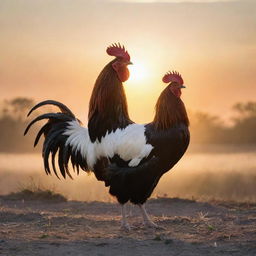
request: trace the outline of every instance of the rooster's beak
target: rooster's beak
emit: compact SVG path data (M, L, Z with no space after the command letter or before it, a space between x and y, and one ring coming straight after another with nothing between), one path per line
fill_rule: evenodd
M185 85L181 85L180 88L186 88L186 86Z
M128 65L132 65L134 64L130 61L126 64Z

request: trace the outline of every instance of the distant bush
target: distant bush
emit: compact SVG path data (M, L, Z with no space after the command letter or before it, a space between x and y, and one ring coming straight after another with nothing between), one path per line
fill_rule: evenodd
M2 197L8 200L44 200L58 202L64 202L68 200L65 197L59 193L56 192L54 188L45 187L40 181L37 181L31 177L29 181L25 184L20 184L19 189L18 191Z
M24 189L24 190L4 196L6 198L4 199L13 200L43 200L52 201L57 202L55 201L62 202L66 202L67 200L64 196L51 190L44 190L40 189L33 191L29 189Z

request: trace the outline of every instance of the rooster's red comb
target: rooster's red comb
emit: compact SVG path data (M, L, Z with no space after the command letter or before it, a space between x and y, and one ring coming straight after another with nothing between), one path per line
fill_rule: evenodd
M184 83L182 78L180 74L176 71L170 71L166 73L162 79L162 80L164 83L177 82L178 84L183 85L183 83Z
M130 60L130 56L128 52L126 51L125 47L120 45L120 43L116 44L112 44L112 45L108 47L106 51L108 55L118 57L123 59L124 60L129 62Z

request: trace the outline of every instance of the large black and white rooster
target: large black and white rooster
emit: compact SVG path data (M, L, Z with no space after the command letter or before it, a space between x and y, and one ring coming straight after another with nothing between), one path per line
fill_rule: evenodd
M90 145L96 141L100 141L102 137L118 128L123 128L132 123L129 117L126 98L122 82L125 82L129 77L129 71L127 67L130 63L130 56L126 50L119 44L114 44L107 48L108 55L117 57L107 64L103 69L96 80L89 103L88 124L88 129L82 126L82 123L79 121L68 107L61 103L53 100L47 100L39 103L32 108L28 114L28 116L34 111L40 107L47 105L53 105L58 106L61 112L44 114L34 119L27 127L24 134L26 135L32 125L41 120L48 119L48 121L40 130L35 140L34 147L38 144L40 138L44 133L45 139L43 149L44 168L47 174L51 174L51 169L48 161L51 154L51 167L58 178L58 174L55 165L55 158L58 151L58 164L62 175L65 179L66 174L72 178L68 168L69 159L79 174L79 168L85 171L89 171L93 170L98 180L102 179L101 169L106 167L106 158L99 156L96 160L94 154L94 148L90 149ZM71 134L66 134L67 131L74 132ZM84 159L85 155L89 155ZM85 147L82 146L85 142Z
M35 146L43 133L45 137L43 155L45 170L48 175L52 170L58 176L55 164L55 157L58 151L58 164L61 174L65 178L66 174L71 177L68 165L69 159L79 174L79 168L85 171L93 171L97 179L104 181L106 186L110 186L110 194L114 195L122 206L122 227L129 229L124 210L125 203L129 201L140 206L145 224L151 226L156 226L149 218L144 207L144 203L150 196L162 175L175 165L185 152L189 143L188 119L184 105L180 98L183 81L180 75L175 72L168 72L162 80L169 84L161 94L156 105L156 113L153 122L145 125L136 124L131 121L128 115L126 99L121 83L129 78L129 73L127 66L130 62L130 57L123 47L113 45L107 49L108 54L116 57L103 70L96 81L90 102L88 129L82 126L80 122L66 106L56 101L45 101L38 104L31 110L29 114L39 107L48 104L52 104L60 107L61 113L47 113L36 118L27 127L25 134L34 123L40 120L48 119L47 123L40 129L35 141ZM51 154L51 167L48 162Z

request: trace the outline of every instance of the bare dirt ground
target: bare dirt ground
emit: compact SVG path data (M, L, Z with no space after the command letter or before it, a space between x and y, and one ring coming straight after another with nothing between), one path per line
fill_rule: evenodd
M141 217L137 207L131 207L131 215L128 221L134 226L130 232L120 230L120 219L118 204L98 202L59 201L35 200L14 200L3 195L0 199L0 255L13 255L17 256L34 255L42 256L53 255L57 256L74 255L88 255L92 256L111 255L182 255L186 256L203 255L209 256L214 255L256 255L256 205L250 204L224 203L204 203L186 200L165 198L148 200L147 208L153 219L158 225L165 228L165 230L159 230L144 228L141 224Z

